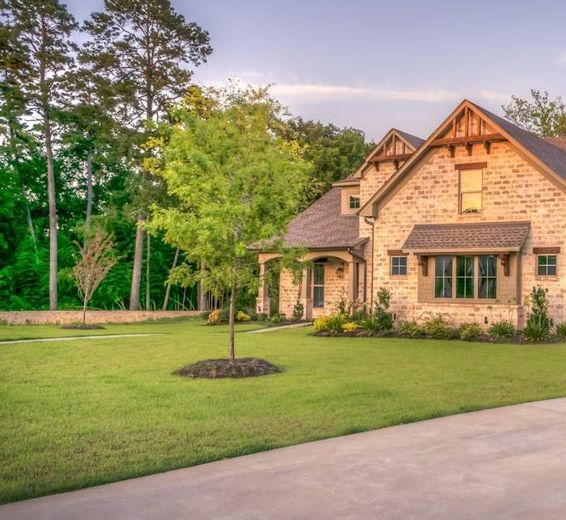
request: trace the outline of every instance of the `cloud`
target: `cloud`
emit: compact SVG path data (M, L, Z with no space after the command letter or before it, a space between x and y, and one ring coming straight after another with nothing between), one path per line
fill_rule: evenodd
M566 65L566 49L564 50L560 51L562 52L558 55L557 61L558 65Z
M368 100L407 101L432 102L436 103L450 101L459 101L464 98L481 99L486 99L494 101L506 101L509 96L505 93L484 89L462 91L439 88L416 88L412 89L373 87L357 87L341 85L314 83L274 83L271 89L272 93L277 97L303 101L319 101L355 99Z

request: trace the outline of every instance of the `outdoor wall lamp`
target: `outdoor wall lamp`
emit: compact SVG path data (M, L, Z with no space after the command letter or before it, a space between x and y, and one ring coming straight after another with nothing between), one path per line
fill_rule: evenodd
M336 271L337 277L341 279L344 277L344 263L342 262L339 266Z

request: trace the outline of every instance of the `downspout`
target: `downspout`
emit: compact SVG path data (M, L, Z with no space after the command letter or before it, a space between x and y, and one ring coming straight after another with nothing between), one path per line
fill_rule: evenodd
M364 217L365 223L371 226L371 252L370 256L371 260L370 277L370 299L369 304L371 309L373 305L374 291L374 250L375 228L375 223L376 217L372 215L373 216L368 217ZM367 274L366 279L367 281Z

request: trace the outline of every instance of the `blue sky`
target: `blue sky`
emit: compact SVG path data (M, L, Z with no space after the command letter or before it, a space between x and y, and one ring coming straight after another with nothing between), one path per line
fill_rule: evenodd
M214 51L207 64L196 70L195 81L205 84L221 84L230 76L254 84L273 83L273 92L295 115L362 129L370 139L378 139L389 127L396 127L425 138L464 96L496 113L512 94L527 96L530 88L538 88L566 98L566 0L500 0L465 2L441 0L388 0L172 0L177 10L209 31ZM102 1L67 0L68 6L77 18L83 19L94 9L102 9Z

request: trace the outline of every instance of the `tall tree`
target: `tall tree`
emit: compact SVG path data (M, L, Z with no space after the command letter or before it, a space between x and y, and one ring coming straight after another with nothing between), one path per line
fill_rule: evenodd
M297 141L301 145L304 158L314 164L313 179L310 189L308 202L312 201L330 188L331 183L341 179L355 170L362 162L371 149L372 143L366 143L364 133L360 130L353 128L340 128L333 124L324 124L318 121L307 120L297 117L289 120L280 129L281 135L290 140Z
M2 3L2 10L8 12L13 24L11 28L19 44L18 52L23 53L25 66L21 75L21 86L35 122L34 129L41 135L46 159L49 215L49 307L52 311L57 308L57 282L58 260L56 190L54 162L54 140L55 114L64 92L62 79L65 72L72 64L72 56L75 46L70 38L73 30L77 28L77 24L65 6L57 0L10 0Z
M147 208L151 200L154 183L143 165L144 153L141 145L148 139L148 129L164 118L171 103L179 99L188 89L192 73L190 68L204 63L212 51L208 33L195 23L188 23L183 16L175 12L169 0L105 0L105 11L92 13L90 20L85 23L85 29L91 37L81 55L81 62L90 64L95 73L107 79L122 99L117 108L117 113L123 124L135 132L130 155L137 161L139 177L136 183L135 216L137 222L129 308L136 311L139 307L144 241L144 230L143 223L147 217Z
M184 264L172 272L172 281L186 285L202 282L215 293L230 295L228 359L234 361L234 317L236 292L241 288L254 288L257 284L257 257L251 250L253 244L282 235L288 222L299 208L307 185L311 165L302 158L298 145L274 134L272 130L273 114L278 107L263 90L249 90L220 97L218 105L201 118L195 110L182 109L176 114L180 121L172 130L171 138L164 151L164 168L157 172L165 179L169 194L178 201L177 205L156 210L153 217L152 228L164 231L167 242L180 248L193 266ZM270 247L285 254L287 260L292 261L297 252L286 250L279 241L274 241ZM206 265L205 269L194 268L194 265Z
M550 100L549 92L531 89L531 100L520 98L512 95L512 101L508 104L502 106L507 118L520 127L541 137L566 136L566 107L560 96Z

